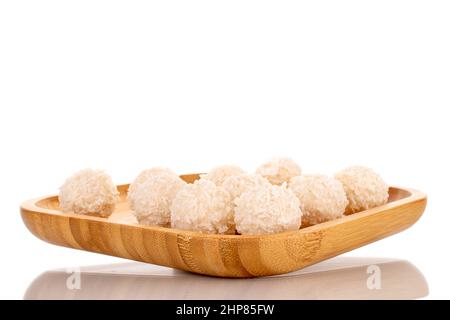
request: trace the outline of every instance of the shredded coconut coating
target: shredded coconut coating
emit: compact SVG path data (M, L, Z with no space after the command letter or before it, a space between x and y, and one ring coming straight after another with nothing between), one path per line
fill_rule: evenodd
M130 187L128 195L128 200L135 216L139 223L145 225L154 225L166 227L170 227L170 208L173 199L181 187L186 184L181 178L171 171L167 170L155 170L149 169L140 174Z
M335 178L341 182L344 188L349 203L344 214L352 214L382 205L387 203L389 195L389 187L377 173L372 170L372 169L360 166L353 166L345 169L335 175Z
M342 217L348 204L348 202L345 191L341 183L336 179L323 175L303 175L292 178L289 183L289 189L298 197L303 215L302 216L302 226L309 226Z
M130 185L128 189L128 195L129 199L131 193L131 198L133 197L132 194L133 195L135 187L144 182L148 180L152 175L162 173L166 173L175 175L175 174L171 169L163 167L152 167L154 168L147 169L142 171L135 179Z
M212 181L214 183L218 186L222 186L222 185L226 179L227 178L231 176L240 175L245 173L244 170L237 166L231 165L222 165L224 166L220 166L213 169L208 173L203 175L201 175L201 178Z
M72 212L76 214L94 215L104 217L110 216L114 210L116 204L119 200L119 193L111 178L108 174L101 170L84 169L69 177L60 188L59 197L60 206L64 212Z
M242 175L237 175L226 178L222 185L225 190L229 192L233 200L241 195L245 192L262 185L270 185L269 181L265 178L258 174L240 174Z
M264 185L253 189L242 194L239 198L235 199L236 208L235 209L235 222L237 232L243 235L255 235L266 234L297 230L300 228L302 214L299 201L292 191L287 189L285 184L281 186L271 185Z
M192 184L187 184L181 188L173 200L171 208L171 226L178 229L198 231L211 234L235 234L232 202L229 193L222 188L216 185L211 181L203 179L199 179Z
M277 185L281 185L286 182L287 183L293 177L301 175L301 169L299 165L295 163L292 159L286 158L275 158L270 161L263 164L257 168L256 172L269 180L272 184Z

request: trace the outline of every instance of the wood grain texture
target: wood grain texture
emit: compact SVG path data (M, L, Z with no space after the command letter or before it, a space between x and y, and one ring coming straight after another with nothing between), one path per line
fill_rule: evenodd
M399 232L414 224L421 216L426 206L426 196L421 192L411 189L390 187L389 204L338 219L295 231L262 236L216 235L152 226L138 225L126 201L127 185L120 185L121 200L113 214L107 218L61 213L57 196L44 197L24 202L21 207L21 216L28 229L37 237L52 244L166 266L201 274L224 277L251 277L281 274L296 270L362 246ZM180 176L189 183L199 178L198 174Z

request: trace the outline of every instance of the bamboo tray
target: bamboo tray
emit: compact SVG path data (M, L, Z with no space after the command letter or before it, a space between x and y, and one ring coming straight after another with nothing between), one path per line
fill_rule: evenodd
M397 233L413 225L421 216L426 206L426 195L416 190L404 188L391 187L389 191L389 202L385 205L338 219L295 231L261 236L223 235L211 235L189 231L137 224L126 200L128 185L118 185L121 200L114 213L108 218L103 218L63 213L60 209L57 196L43 197L27 201L21 205L21 216L26 226L34 235L42 240L56 245L110 255L174 268L206 275L235 278L264 276L282 274L297 270ZM183 180L190 183L199 178L199 174L181 175Z

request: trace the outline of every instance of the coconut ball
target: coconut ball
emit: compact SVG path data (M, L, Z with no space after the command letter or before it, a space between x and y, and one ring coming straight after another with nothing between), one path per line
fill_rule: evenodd
M222 186L222 185L226 178L230 177L231 176L240 175L245 173L244 170L237 166L231 165L222 165L224 166L220 166L213 169L208 173L203 175L201 175L201 178L212 181L214 183L218 186Z
M336 174L335 178L339 180L342 184L346 193L347 198L349 202L346 209L345 214L351 214L373 208L387 203L389 195L389 187L377 173L372 170L372 169L360 166L353 166L345 169Z
M200 179L191 184L187 184L180 189L173 201L171 207L171 226L178 229L198 231L205 233L216 234L234 234L235 230L233 216L233 208L231 198L228 192L211 181L204 179Z
M302 226L308 226L313 225L342 217L348 204L348 202L345 191L341 183L336 179L323 175L304 175L291 178L289 184L289 188L299 198L302 214Z
M292 160L288 158L275 158L270 161L263 164L257 168L256 172L269 180L273 184L277 185L281 185L282 183L287 182L293 177L301 175L301 167Z
M299 201L292 191L287 189L285 184L281 186L271 185L263 185L244 193L238 198L234 200L236 205L235 212L235 222L237 232L243 235L254 235L276 233L286 231L299 230L301 223L301 218L302 214Z
M162 173L175 174L171 169L163 167L152 167L154 168L147 169L142 171L135 179L130 185L128 189L128 198L130 198L130 194L132 195L136 186L146 181L154 174L158 173Z
M181 178L171 171L166 169L162 170L149 169L141 173L130 186L128 197L129 202L135 216L140 224L147 225L155 225L167 227L170 226L170 206L174 197L180 188L186 184Z
M225 190L229 192L232 199L234 202L234 199L242 195L244 192L262 185L268 185L270 184L268 180L262 176L258 174L241 174L239 175L231 176L225 179L222 186Z
M104 217L110 216L114 210L116 204L119 200L119 193L111 178L108 174L101 170L84 169L69 177L60 188L59 197L60 206L64 212L72 212L76 214L94 215Z

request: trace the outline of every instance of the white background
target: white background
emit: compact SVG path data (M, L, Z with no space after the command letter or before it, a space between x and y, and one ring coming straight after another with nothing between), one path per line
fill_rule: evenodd
M346 254L365 257L391 257L408 260L420 270L428 282L431 298L450 298L449 251L449 164L450 50L450 3L446 1L169 1L0 1L0 109L1 165L0 298L22 298L27 287L40 273L53 268L116 262L120 259L48 245L34 238L23 225L19 213L19 203L29 198L55 193L67 176L84 167L102 168L108 171L117 183L129 182L144 168L159 165L168 166L181 173L205 171L218 164L235 163L250 171L272 156L290 156L300 163L305 172L332 173L350 164L362 164L374 168L391 184L416 188L428 193L429 203L423 218L408 231Z

